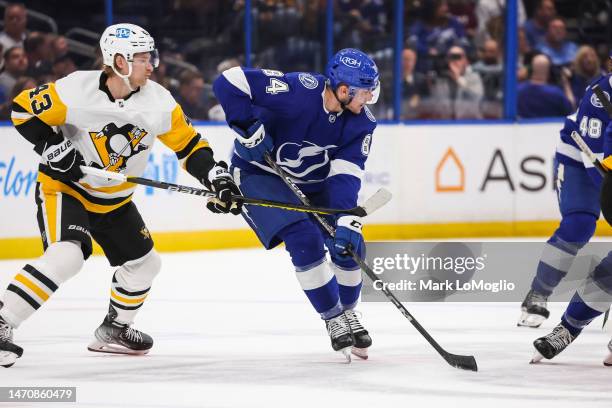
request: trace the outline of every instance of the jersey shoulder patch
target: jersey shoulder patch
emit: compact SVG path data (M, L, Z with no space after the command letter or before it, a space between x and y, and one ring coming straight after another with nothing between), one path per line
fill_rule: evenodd
M376 123L376 119L374 115L370 110L368 107L369 106L364 106L364 111L366 116L371 122Z
M303 72L298 74L298 78L300 82L305 88L310 89L315 89L319 86L319 82L316 77L309 73L305 73Z

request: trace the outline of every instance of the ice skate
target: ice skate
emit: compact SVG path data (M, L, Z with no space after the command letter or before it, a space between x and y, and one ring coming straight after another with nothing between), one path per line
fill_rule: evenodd
M116 313L112 314L112 307L102 324L94 332L95 339L88 347L88 351L117 354L144 355L153 347L153 339L147 334L133 328L128 324L123 324L115 321Z
M561 323L555 327L551 333L543 337L536 339L533 344L536 350L536 351L530 363L536 363L542 360L542 358L551 359L561 352L577 338L571 334Z
M611 339L607 346L609 351L608 355L605 359L603 363L606 366L612 366L612 339Z
M336 351L340 351L346 358L348 362L352 361L350 355L352 346L354 345L354 340L351 334L350 328L345 313L343 313L336 317L325 321L327 330L330 337L332 348Z
M345 313L353 339L354 344L351 349L352 354L363 359L368 359L368 349L372 344L372 340L367 330L362 325L358 318L358 313L353 310L346 310Z
M15 363L16 359L21 357L23 353L23 349L12 342L13 340L12 328L0 315L0 366L7 368L11 367ZM0 309L2 308L2 304L0 301Z
M521 306L522 313L517 325L520 327L528 327L537 328L548 318L550 314L546 307L548 296L536 292L532 289L528 293Z

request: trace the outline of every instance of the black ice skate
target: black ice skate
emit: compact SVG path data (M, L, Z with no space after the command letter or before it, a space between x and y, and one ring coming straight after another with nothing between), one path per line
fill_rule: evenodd
M531 363L536 363L543 359L541 358L551 359L561 352L577 338L571 334L561 323L555 327L551 333L543 337L536 339L533 344L536 349L534 356L531 361Z
M330 337L332 348L336 351L340 351L347 359L349 363L351 360L350 356L351 348L354 344L354 342L345 313L343 313L336 317L325 321L327 330Z
M608 355L604 361L603 364L606 366L612 366L612 339L611 339L607 346L609 351Z
M21 357L23 353L23 349L15 344L13 342L13 337L12 328L0 315L0 366L7 368L11 367L15 363L16 359ZM0 301L0 309L2 308L2 304Z
M345 313L353 339L354 344L351 350L351 353L363 359L368 359L368 349L372 344L372 340L367 330L362 325L358 318L357 313L353 310L346 310Z
M147 334L132 328L131 325L119 323L115 319L117 315L111 305L109 313L105 318L103 322L95 331L95 340L88 346L88 350L95 352L111 353L116 354L123 354L142 355L147 353L153 347L153 339Z
M549 318L550 312L546 309L548 296L536 292L532 289L528 293L521 306L522 314L516 326L523 327L521 326L536 328L540 326L545 319Z

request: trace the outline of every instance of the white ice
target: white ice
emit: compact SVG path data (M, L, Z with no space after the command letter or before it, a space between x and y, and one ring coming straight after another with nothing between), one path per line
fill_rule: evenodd
M80 274L62 286L50 301L17 330L15 341L25 349L24 355L11 369L0 369L0 386L77 386L77 403L65 406L106 407L347 407L574 407L612 407L612 369L602 366L609 335L600 331L601 319L594 322L565 352L550 362L528 365L533 351L531 343L557 323L565 304L552 304L552 317L539 329L516 328L519 303L411 303L405 305L428 331L451 353L476 355L479 372L462 371L448 366L391 303L365 303L360 306L365 324L375 341L368 361L356 360L346 365L342 356L332 351L323 325L300 290L285 250L266 251L258 249L163 254L163 269L136 320L136 327L151 334L156 341L151 354L141 357L118 356L89 353L86 347L106 311L112 270L103 257L91 257ZM27 260L0 261L0 285L3 289Z

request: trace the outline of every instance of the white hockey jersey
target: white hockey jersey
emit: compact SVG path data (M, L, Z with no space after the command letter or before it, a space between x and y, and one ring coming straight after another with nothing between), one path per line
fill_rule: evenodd
M199 135L169 92L160 85L152 81L129 95L126 99L114 100L106 85L107 76L101 71L77 71L55 82L24 91L15 98L11 119L22 135L28 127L28 122L37 119L63 133L64 137L72 141L83 156L87 165L134 176L141 176L147 165L150 152L157 138L174 151L182 165L197 149L209 147L208 142ZM130 201L136 185L87 176L78 183L67 184L53 179L46 174L44 160L42 157L38 179L45 194L60 192L68 194L79 200L88 211L99 213L109 212Z

